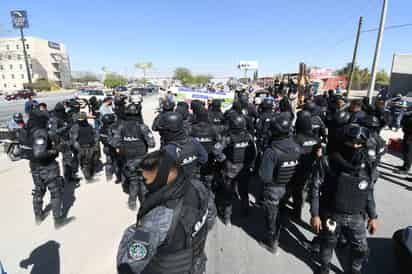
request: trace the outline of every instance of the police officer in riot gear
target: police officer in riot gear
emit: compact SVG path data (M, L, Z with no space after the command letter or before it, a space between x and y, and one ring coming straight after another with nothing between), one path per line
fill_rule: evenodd
M274 109L273 111L274 106L274 102L272 98L270 97L265 97L260 105L260 110L261 110L256 121L256 136L258 141L258 145L259 151L263 151L265 147L269 144L270 140L270 131L269 129L271 120L272 120L275 114Z
M155 151L145 156L141 163L146 187L148 191L147 198L142 204L137 217L137 223L129 227L125 232L120 243L117 255L117 269L119 274L157 273L180 274L186 273L197 274L206 273L206 256L204 250L208 232L212 227L215 221L216 211L213 200L205 186L200 182L186 177L175 161L171 158L170 154L163 151Z
M266 245L271 252L276 253L278 245L278 241L281 228L280 213L281 201L285 198L288 185L294 177L298 166L301 153L301 148L293 139L290 135L292 124L288 113L282 113L279 115L275 116L271 123L272 141L270 146L265 149L263 156L262 163L259 170L260 177L264 185L263 196L263 205L265 212L267 230L268 230Z
M314 167L316 158L316 151L320 146L320 139L313 134L312 118L310 113L306 111L301 111L298 115L296 123L296 135L293 137L296 143L301 146L301 153L298 166L292 184L291 183L293 202L293 216L296 220L300 220L302 211L303 204L306 200L308 195L308 189L310 185L313 167Z
M332 113L328 114L328 119L326 124L328 128L328 141L327 148L328 154L330 154L335 151L340 147L341 143L341 139L343 127L350 122L351 116L347 111L343 110L337 110Z
M248 183L250 168L254 168L254 163L256 152L253 138L246 128L246 121L243 115L239 114L235 116L232 116L229 122L229 128L227 132L222 138L221 142L217 143L215 146L214 152L218 161L223 162L223 182L221 182L217 200L219 214L226 225L231 223L232 209L232 203L235 195L239 195L241 200L242 212L243 215L248 215L249 204L248 193Z
M255 134L255 127L254 129L255 122L258 117L258 114L255 105L249 102L249 97L246 93L242 93L239 97L238 99L241 105L241 111L245 118L246 119L248 131L253 135Z
M362 267L367 257L368 251L366 226L372 235L377 229L377 217L373 189L373 179L376 171L370 159L366 145L370 134L367 129L356 124L349 124L344 127L344 143L339 150L332 153L328 158L328 164L324 166L324 179L313 185L311 208L312 217L311 223L316 233L320 231L321 245L321 251L320 255L321 265L319 273L326 274L330 272L330 263L334 250L341 235L345 235L350 244L351 250L352 265L351 274L357 274L362 273ZM365 225L368 217L368 226Z
M86 180L91 180L93 177L96 171L97 162L99 158L98 137L95 131L92 126L88 123L87 116L86 112L80 112L77 123L72 126L69 133L70 137L70 141L72 146L76 152L81 169L84 175Z
M303 110L309 112L311 115L312 131L315 137L322 139L322 141L326 142L327 134L327 129L324 122L323 121L320 113L321 111L321 107L317 105L312 101L308 101L303 105Z
M79 180L76 175L75 171L72 167L73 163L73 154L70 143L70 135L69 135L72 124L72 117L67 113L63 103L57 103L55 107L52 115L49 121L49 134L52 140L56 145L58 152L62 153L63 176L66 182L75 181Z
M204 109L203 111L198 112L197 117L197 123L193 124L190 136L197 140L204 148L208 155L208 162L201 167L200 170L201 180L205 182L209 189L211 188L215 170L213 151L215 145L219 140L219 136L214 127L212 123L209 122L208 112Z
M144 200L145 190L144 188L142 172L139 168L139 164L148 151L149 148L155 148L155 140L150 130L146 125L139 123L139 117L141 114L141 105L133 103L127 106L124 113L125 115L124 119L117 128L113 129L113 137L110 144L115 148L118 155L123 159L122 172L125 179L123 186L125 192L129 194L128 205L131 210L136 210L136 200L138 197L141 204Z
M172 156L182 168L188 178L192 178L193 174L199 174L199 170L200 166L206 164L208 160L208 154L204 147L194 138L187 136L183 126L183 120L181 114L174 112L168 112L163 114L159 122L160 135L162 142L162 147L165 151L169 152Z
M192 124L194 121L193 116L189 111L189 105L185 102L181 101L183 102L178 102L177 106L176 107L176 112L181 114L183 119L183 126L188 136L191 130Z
M62 197L63 179L60 175L60 171L59 166L56 160L58 153L56 149L53 145L47 129L49 116L47 111L41 111L37 109L31 111L29 120L27 126L27 134L28 138L27 142L32 146L32 153L29 159L29 163L34 183L33 196L33 207L36 223L41 223L46 216L46 214L43 208L43 198L47 190L49 190L51 199L51 206L54 219L55 227L58 228L68 223L70 220L63 216L62 201Z
M208 108L209 120L214 126L216 131L219 135L222 135L225 129L224 122L224 116L221 107L221 100L217 99L213 99L211 103Z
M101 118L102 126L99 133L100 139L103 145L103 151L106 157L105 170L106 180L111 181L117 167L115 159L116 155L115 149L109 144L109 140L112 135L112 127L115 123L117 119L115 113L111 114L106 114Z
M367 115L360 121L360 125L366 127L369 131L369 139L367 143L367 146L369 149L368 153L371 159L374 163L374 167L377 168L382 157L386 152L386 143L384 139L379 135L380 122L376 116L371 115Z
M408 174L410 170L412 163L412 112L407 112L403 117L401 123L402 129L404 134L402 142L403 142L403 147L402 154L403 162L404 160L403 166L400 167L398 172L401 174Z
M160 112L154 119L152 125L152 131L159 131L160 129L160 121L161 121L163 116L167 115L169 113L174 111L175 106L175 102L170 100L167 100L162 104ZM162 143L162 140L161 141Z

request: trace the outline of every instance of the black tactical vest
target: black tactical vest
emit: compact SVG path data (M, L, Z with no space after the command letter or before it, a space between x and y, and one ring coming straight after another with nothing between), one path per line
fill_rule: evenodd
M213 150L215 143L215 138L213 130L211 124L204 123L200 123L193 126L191 136L197 140L204 147L208 154L210 154Z
M273 180L274 184L279 185L287 185L291 181L294 176L299 164L300 155L299 151L287 151L280 149L277 145L272 145L272 149L278 154L278 160L277 165L274 169L273 176Z
M121 149L123 156L127 159L137 158L138 159L142 158L147 152L147 148L143 135L141 131L140 124L135 121L125 121L121 130L121 134L122 138L121 143Z
M244 163L246 155L246 151L249 145L250 138L248 133L244 132L240 132L239 134L230 134L231 142L231 143L224 151L225 155L226 155L228 160L235 164L242 163Z
M38 129L31 132L31 142L32 151L30 161L34 163L43 163L45 164L54 160L58 156L57 152L52 154L48 153L50 152L48 151L52 149L52 144L47 131L46 129Z
M366 211L368 196L370 189L370 179L366 176L356 176L343 172L341 172L336 179L336 189L334 197L334 205L336 213L355 214L360 214Z
M206 189L201 183L197 182L187 183L185 194L181 200L169 202L159 205L171 208L174 210L172 222L166 238L163 244L158 248L156 253L144 270L141 274L191 274L195 263L204 255L204 249L208 231L207 223L208 211L208 193Z
M78 141L81 146L87 146L94 145L95 143L94 136L94 130L90 125L84 126L80 126L79 124Z

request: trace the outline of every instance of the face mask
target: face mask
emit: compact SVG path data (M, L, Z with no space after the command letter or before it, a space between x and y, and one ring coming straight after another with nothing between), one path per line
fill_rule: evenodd
M70 106L69 108L68 106L65 110L66 113L69 113L71 110Z
M175 163L175 162L172 157L167 154L167 152L163 152L165 157L164 158L158 169L156 176L154 180L151 184L148 184L145 180L145 185L149 193L152 193L156 192L166 185L167 185L168 176L169 174L171 169Z

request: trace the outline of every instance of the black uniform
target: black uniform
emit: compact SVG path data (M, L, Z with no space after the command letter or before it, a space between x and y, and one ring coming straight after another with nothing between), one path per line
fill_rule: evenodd
M49 123L49 134L52 140L56 145L58 152L62 153L63 170L63 174L66 182L68 182L75 179L75 170L77 169L73 168L74 157L71 146L70 141L70 137L69 133L73 122L72 117L66 113L64 105L62 103L58 103L55 107L53 114L50 118Z
M208 155L208 159L207 163L201 166L200 171L201 181L205 182L209 189L211 189L212 184L214 176L216 170L216 166L214 163L214 159L213 150L215 145L219 140L219 136L213 124L209 122L208 118L208 114L205 110L201 113L198 113L197 117L198 123L193 124L190 136L197 140L204 148Z
M377 218L373 191L373 181L375 170L372 162L369 158L367 146L356 149L348 145L348 142L357 142L361 139L365 145L368 137L364 133L364 129L356 125L348 125L345 128L346 143L339 150L330 155L326 165L321 166L327 170L319 172L325 175L323 181L321 180L314 184L312 193L311 212L312 216L320 216L322 220L321 241L321 273L329 273L329 264L332 258L333 251L340 237L343 233L351 245L352 257L352 273L361 273L362 265L366 258L368 253L367 239L366 234L366 222L365 215L372 219ZM353 134L358 135L358 137L346 137Z
M402 168L401 169L401 173L405 173L409 172L410 169L412 164L412 113L408 112L409 113L404 114L401 124L403 132L404 132L403 143L403 159L404 163Z
M79 162L81 168L86 180L91 180L95 173L99 156L98 142L97 135L93 127L88 123L87 119L83 119L83 118L73 125L70 131L70 138L72 146L75 149Z
M279 212L280 204L287 195L286 194L288 184L292 181L298 167L301 151L300 147L289 134L291 123L287 114L281 114L271 121L271 128L273 140L270 146L265 150L259 172L260 177L264 184L263 202L266 218L266 223L268 231L268 236L267 243L269 248L274 252L276 251L281 227L280 216Z
M244 93L239 96L239 101L241 105L241 111L245 118L247 123L247 128L250 134L251 133L254 137L255 133L255 127L254 129L256 119L258 118L258 114L255 105L249 102L249 97Z
M178 177L169 184L164 183L155 191L150 191L140 209L137 219L137 224L129 227L125 232L120 244L117 256L117 268L119 274L141 273L154 274L201 274L205 273L206 257L204 250L208 232L213 226L216 214L213 200L209 195L210 193L200 181L190 180L178 171ZM162 176L166 177L170 170L165 170L162 166L157 169L167 173Z
M215 131L220 135L222 135L225 129L224 122L224 117L223 113L221 109L221 100L215 99L214 99L208 109L209 120L214 126L215 127Z
M224 162L223 173L223 180L218 195L218 208L225 224L229 224L232 213L232 202L235 195L238 192L241 198L243 213L247 214L249 205L248 194L248 184L250 168L254 167L254 163L256 151L252 136L246 129L246 121L243 116L238 114L237 116L232 116L229 125L229 129L220 142L216 144L214 153L217 155L217 161Z
M311 180L313 167L314 167L316 158L315 155L315 149L320 147L320 139L312 133L312 125L310 116L298 115L296 123L296 134L294 139L297 144L301 146L301 153L299 161L299 165L296 172L291 185L293 200L293 214L296 219L300 219L303 205L307 198L309 185Z
M106 159L105 168L106 179L111 180L117 168L116 162L115 157L116 159L116 153L115 148L110 145L109 142L110 138L112 138L112 128L116 121L116 114L107 114L102 117L102 126L99 133L100 139L103 145L103 151L105 155Z
M258 149L263 152L264 148L270 143L270 129L269 131L271 121L275 115L275 113L273 110L273 100L269 99L270 98L265 98L262 103L261 106L261 111L258 116L256 120L256 135L258 142Z
M171 112L163 114L159 123L160 134L162 141L162 148L172 156L182 168L188 178L192 178L193 174L199 174L198 169L199 171L200 166L206 164L208 160L208 154L204 147L195 139L191 137L187 137L186 133L183 128L182 117L179 113Z
M36 110L31 112L27 127L29 142L32 148L32 154L29 162L34 184L33 195L33 208L36 220L36 222L41 222L45 217L43 209L43 198L48 188L51 198L51 205L56 227L57 226L62 223L64 219L62 209L62 197L63 179L60 175L60 171L59 166L56 160L58 153L55 147L53 147L52 142L47 130L48 117L48 113L46 112Z
M113 140L111 140L112 146L117 149L119 156L123 159L122 172L125 179L123 183L124 190L129 193L128 205L133 211L136 207L136 200L138 197L141 204L144 200L145 193L142 172L139 166L142 159L147 153L149 148L154 148L155 144L154 138L149 128L145 125L141 124L137 121L140 111L139 105L131 104L125 109L125 118L116 129L113 129Z

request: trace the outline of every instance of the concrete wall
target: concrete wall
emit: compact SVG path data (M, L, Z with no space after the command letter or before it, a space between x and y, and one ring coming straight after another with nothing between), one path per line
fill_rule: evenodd
M401 93L405 95L409 92L412 92L412 54L395 54L394 56L390 84L390 90L389 88L390 94Z

